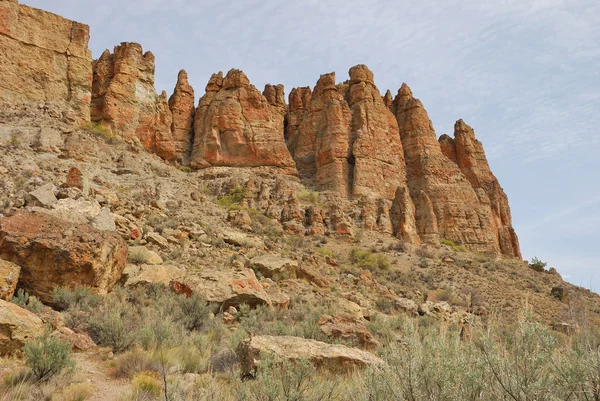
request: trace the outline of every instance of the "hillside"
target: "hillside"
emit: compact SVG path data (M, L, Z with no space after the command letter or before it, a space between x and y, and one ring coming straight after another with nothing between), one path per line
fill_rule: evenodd
M334 73L321 75L314 88L293 88L286 104L283 85L267 85L261 94L240 69L212 75L198 104L183 70L171 98L154 90L154 56L135 43L124 43L93 61L87 46L89 27L7 0L0 1L0 42L3 58L0 67L0 297L0 374L5 380L1 399L102 400L161 399L164 390L171 399L260 400L378 399L594 399L600 296L568 283L540 261L522 261L506 195L490 169L481 143L463 119L456 122L453 136L437 137L423 105L405 83L395 98L376 89L372 72L364 65L351 67L348 80L338 84ZM34 359L27 347L36 337L72 348L76 370L36 379L24 366ZM480 374L466 377L463 364L468 363ZM418 369L418 380L398 372Z

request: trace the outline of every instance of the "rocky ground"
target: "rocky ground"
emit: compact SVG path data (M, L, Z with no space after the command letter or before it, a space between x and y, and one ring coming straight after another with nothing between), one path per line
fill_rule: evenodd
M375 356L382 344L402 337L402 332L378 330L375 323L402 316L419 321L425 319L457 327L463 334L492 320L507 325L519 319L524 309L545 326L566 334L577 332L581 326L598 325L599 297L589 291L564 282L554 269L537 271L527 263L497 255L467 252L463 247L446 240L442 246L410 245L388 234L369 230L358 223L363 205L307 189L297 177L276 174L268 167L246 168L215 167L199 171L173 167L136 145L106 136L104 130L74 129L37 110L4 110L3 121L12 124L12 132L2 136L0 250L4 270L3 298L10 301L17 286L62 313L40 305L37 316L17 307L7 308L0 324L11 329L0 340L3 355L14 355L27 340L43 333L44 323L76 345L79 383L87 384L91 399L117 399L131 392L131 381L113 375L115 354L105 348L97 348L87 331L73 323L73 310L65 310L56 299L55 288L85 286L101 296L113 291L146 291L158 287L188 296L195 295L209 302L211 318L239 337L236 341L241 372L252 372L259 353L293 354L309 360L327 360L326 366L377 365L381 360ZM314 328L293 332L276 328L278 320L287 325L300 310L313 316ZM23 361L13 358L2 360L2 375L11 375ZM318 220L306 213L327 209L334 218ZM44 136L30 128L19 130L19 126L45 126ZM268 323L248 323L248 316ZM56 386L56 395L69 386ZM261 312L254 315L243 304ZM322 340L308 343L303 338Z

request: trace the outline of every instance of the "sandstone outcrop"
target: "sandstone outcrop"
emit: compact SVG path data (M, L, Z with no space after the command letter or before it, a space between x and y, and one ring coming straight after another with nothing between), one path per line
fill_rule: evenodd
M421 102L415 98L407 85L403 84L393 102L399 127L405 156L408 179L408 187L416 209L417 232L425 242L435 243L442 239L446 239L469 246L470 248L482 251L499 251L498 242L490 222L490 206L482 204L470 183L455 163L454 163L443 154L431 122Z
M262 354L271 354L277 357L290 360L305 360L309 361L319 368L325 369L336 373L350 371L359 368L364 368L368 366L380 366L385 363L379 358L365 351L338 345L329 344L313 340L290 336L254 336L249 339L243 340L238 347L238 351L242 372L247 373L256 372L257 364Z
M172 116L165 91L160 95L156 94L154 86L155 58L151 52L144 53L141 44L124 42L114 48L112 55L107 49L93 64L93 80L91 110L91 120L106 126L123 139L130 140L137 136L145 149L169 160L176 157L173 138L171 131L172 121Z
M53 289L60 287L88 286L97 294L107 294L119 279L127 261L127 245L116 233L108 231L100 231L86 224L76 225L43 213L31 212L20 212L0 220L0 258L15 263L21 267L19 286L45 303L53 303Z
M41 319L34 314L10 302L0 300L0 356L5 356L20 353L25 343L43 335L44 333L44 325Z
M92 61L91 52L88 48L89 36L89 27L48 12L18 4L16 0L9 1L3 0L0 4L0 103L21 104L37 107L54 108L66 119L75 123L89 121L92 78Z
M172 128L171 126L173 146L173 153L164 157L170 160L177 159L182 162L186 162L191 152L195 109L195 102L194 91L188 80L187 72L184 70L179 71L178 79L173 94L169 100L169 107L172 114Z
M296 174L295 166L284 141L284 125L281 101L283 88L273 87L265 89L270 101L253 86L242 71L233 69L223 78L222 73L213 75L206 87L206 93L200 100L194 117L194 141L191 159L191 167L203 168L214 166L251 167L266 166L279 167L283 173Z
M363 196L381 197L391 200L395 197L397 186L406 186L406 178L402 148L397 123L374 84L372 72L365 65L357 65L349 70L350 80L337 86L334 73L322 75L312 93L304 88L294 90L290 95L287 140L300 176L314 181L317 189L334 191L346 198L357 198Z
M491 171L481 142L476 139L473 129L461 119L456 122L454 129L454 140L449 137L439 139L445 155L456 163L477 193L482 203L489 204L491 211L491 225L497 236L500 251L505 255L521 258L520 249L518 239L512 224L512 219L508 199L497 179Z

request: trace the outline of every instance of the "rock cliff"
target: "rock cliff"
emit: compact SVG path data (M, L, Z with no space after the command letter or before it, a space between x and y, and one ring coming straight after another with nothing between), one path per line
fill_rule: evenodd
M54 14L20 4L15 0L0 0L0 103L18 104L55 110L59 117L78 124L89 120L92 77L92 61L91 52L88 48L89 34L89 26L66 19Z
M194 117L194 141L191 159L191 166L197 168L216 166L251 167L268 166L281 168L284 173L295 174L295 165L284 142L283 95L283 87L266 87L265 92L268 98L257 90L242 71L231 69L223 79L222 73L213 74L206 87L206 93L200 100Z
M266 85L261 93L241 70L231 69L225 77L221 72L212 75L196 108L193 89L184 70L180 71L172 96L157 94L154 86L155 58L136 43L122 43L92 62L87 46L89 35L87 26L10 1L0 1L0 56L5 62L0 63L0 102L58 107L58 117L73 123L93 121L111 129L114 135L132 144L137 144L167 161L197 169L220 168L258 168L264 174L299 176L303 184L320 192L318 203L307 207L299 203L300 192L292 190L276 180L277 184L254 181L245 184L248 205L279 221L286 231L304 234L332 233L351 236L356 227L392 234L409 243L452 241L478 251L489 251L520 258L519 242L512 225L508 199L489 167L482 145L475 137L473 130L461 120L456 123L453 138L445 134L438 139L424 106L404 83L394 99L389 90L383 96L375 85L373 73L363 64L350 68L348 81L337 83L335 73L322 74L314 87L293 88L286 105L283 85Z

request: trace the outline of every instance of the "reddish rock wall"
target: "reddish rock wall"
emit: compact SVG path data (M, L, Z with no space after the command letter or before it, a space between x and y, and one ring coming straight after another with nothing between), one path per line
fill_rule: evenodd
M212 75L206 88L206 94L201 98L195 114L194 127L194 141L191 159L191 167L203 168L214 166L250 167L265 166L279 167L283 173L296 174L295 165L284 142L283 95L283 87L266 87L267 98L254 87L242 71L231 69L224 79L221 73Z
M374 83L372 72L365 65L357 65L349 70L350 80L337 86L334 73L322 75L312 93L308 88L294 89L290 95L290 103L288 118L287 140L301 177L313 179L317 189L335 191L347 198L358 198L362 196L381 197L390 200L394 199L398 187L406 185L404 158L397 123L393 115L389 110Z
M89 27L47 12L19 4L16 0L0 0L0 103L5 102L13 105L22 104L37 106L44 105L60 111L64 119L76 123L89 121L89 109L91 94L92 74L91 53L88 48L89 34Z

